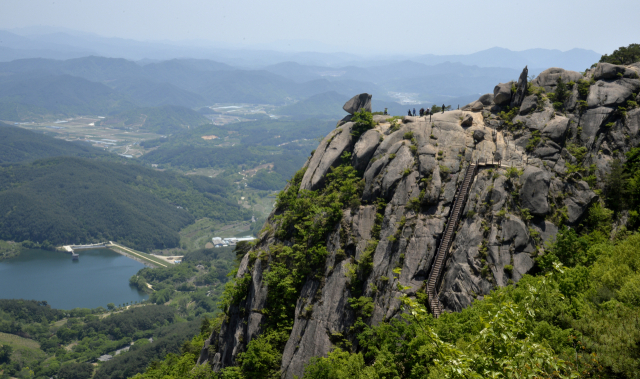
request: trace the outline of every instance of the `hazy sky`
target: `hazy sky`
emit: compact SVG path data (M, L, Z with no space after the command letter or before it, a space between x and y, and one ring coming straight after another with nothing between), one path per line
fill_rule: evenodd
M108 36L145 40L186 40L195 39L250 44L259 44L282 40L311 40L338 47L334 50L377 53L381 52L432 53L437 54L470 53L496 46L517 50L533 48L549 48L566 50L577 47L594 50L599 53L609 53L618 47L640 42L640 8L637 0L578 1L568 0L491 0L487 1L467 0L434 1L426 0L232 0L222 1L200 0L27 0L0 0L0 29L8 29L38 25L64 27Z

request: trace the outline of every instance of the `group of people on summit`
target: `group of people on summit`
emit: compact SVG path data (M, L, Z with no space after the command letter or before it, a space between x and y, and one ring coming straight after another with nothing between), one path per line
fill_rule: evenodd
M433 113L434 113L432 109L428 108L421 108L419 111L419 117L428 116L430 117L430 120ZM408 111L408 116L416 116L416 110L417 109L413 108L413 112L410 108ZM442 108L442 112L443 114L445 110L445 106L443 103Z
M421 108L419 111L419 116L421 117L425 116L429 116L430 121L434 112L434 110L430 108ZM413 108L413 112L410 108L408 111L408 116L416 116L416 110L417 109ZM442 108L442 113L444 113L446 109L445 103L444 105L443 103L441 110ZM388 114L388 111L386 107L383 114L386 115Z

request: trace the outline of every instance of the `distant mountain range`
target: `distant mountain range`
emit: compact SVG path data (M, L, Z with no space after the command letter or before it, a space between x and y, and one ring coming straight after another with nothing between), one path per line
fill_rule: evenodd
M443 55L439 56L430 54L412 58L412 60L429 65L434 65L446 62L455 62L467 65L475 65L481 67L503 67L521 70L527 64L530 70L532 69L539 72L550 67L559 67L570 70L579 71L583 71L599 60L601 55L591 50L579 49L573 49L563 52L559 50L545 49L539 48L520 51L512 51L508 49L497 47L465 55Z
M542 69L555 66L573 70L582 71L600 58L601 54L586 49L573 49L564 52L550 49L531 49L520 51L513 51L503 48L497 47L465 55L420 55L364 57L349 53L313 52L314 48L328 51L312 41L297 41L294 47L284 42L247 47L208 41L156 42L145 42L119 38L104 37L94 34L59 28L34 27L0 31L0 62L24 58L36 58L68 59L91 55L123 58L135 61L145 59L158 60L162 61L180 57L186 57L215 60L234 66L254 69L283 62L292 61L303 65L337 67L351 66L366 67L381 65L409 59L416 62L431 65L448 62L460 63L482 67L501 67L521 70L527 64L529 68Z
M19 31L22 35L0 30L0 120L24 121L46 116L99 115L113 115L143 107L179 106L193 109L216 103L242 103L284 105L299 102L294 106L287 106L276 112L293 116L332 116L340 113L337 98L347 99L356 94L366 92L374 94L374 103L396 110L406 106L438 104L464 105L467 100L492 91L494 84L516 79L525 65L529 65L529 74L533 75L550 66L561 66L566 69L583 70L599 59L600 55L592 51L578 49L562 52L557 50L537 49L516 52L501 48L494 48L467 55L392 57L365 58L350 54L245 50L208 47L203 43L197 48L169 43L144 42L112 38L65 30L24 29Z

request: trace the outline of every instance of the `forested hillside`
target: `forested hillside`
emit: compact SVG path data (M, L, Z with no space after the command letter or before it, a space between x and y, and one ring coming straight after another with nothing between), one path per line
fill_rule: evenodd
M39 73L30 73L11 76L1 77L0 96L1 110L8 113L14 108L27 107L28 111L33 112L56 115L104 115L116 113L133 108L135 106L133 102L121 94L100 83L88 81L79 77L64 75L57 76ZM0 114L0 119L15 120L10 114ZM21 117L29 115L18 112L17 115Z
M227 199L229 185L225 180L202 177L186 177L168 172L160 172L136 165L97 161L78 158L58 157L23 164L7 165L0 169L0 239L20 241L29 240L35 242L55 245L96 241L113 240L144 251L156 248L175 247L179 241L178 231L198 218L207 217L220 222L247 219L251 217L245 210Z
M85 157L104 156L106 155L102 150L96 149L84 143L74 143L52 138L48 136L26 130L21 128L8 125L0 122L0 164L9 163L13 163L55 156L80 156Z

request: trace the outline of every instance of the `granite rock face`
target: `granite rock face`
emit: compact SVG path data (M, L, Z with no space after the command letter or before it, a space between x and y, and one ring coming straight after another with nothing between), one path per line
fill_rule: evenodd
M531 96L526 96L523 100L520 107L520 115L526 115L537 108L537 97L533 95L529 95Z
M372 156L380 142L382 135L378 130L369 130L362 135L355 145L352 157L352 164L357 170L361 171L366 168Z
M542 135L557 143L561 143L564 141L569 125L570 119L562 116L557 116L549 122L542 130Z
M292 330L283 352L281 370L283 378L301 377L305 365L315 356L325 356L335 345L337 336L350 342L356 351L359 343L350 331L357 317L348 300L355 296L348 274L350 267L361 258L373 236L374 226L379 226L378 244L372 254L373 268L360 283L357 296L369 297L373 305L371 316L363 320L371 325L397 318L402 312L399 295L413 296L424 289L459 186L469 162L501 160L501 164L481 165L473 182L446 264L438 296L446 311L460 311L496 287L517 283L534 265L534 258L545 251L545 243L555 239L561 224L576 225L582 222L592 204L598 200L595 189L601 189L617 149L619 158L631 148L640 144L640 109L629 110L624 121L616 110L620 100L631 100L631 92L619 92L583 111L557 112L548 100L538 102L535 96L523 96L520 113L509 126L499 115L502 106L512 104L511 83L497 85L494 96L483 95L476 103L483 105L482 111L472 111L471 107L434 114L430 122L427 117L407 117L393 129L385 117L376 118L378 125L356 138L351 135L352 123L347 120L322 140L312 157L307 161L300 188L310 190L322 189L330 169L342 163L343 152L351 153L351 164L362 173L362 194L359 205L343 210L342 219L326 237L327 257L322 272L307 278L300 290ZM226 310L226 318L219 332L212 333L198 363L208 362L214 370L236 364L238 356L251 340L260 337L267 316L262 313L269 291L263 277L270 267L269 259L251 261L248 253L238 268L238 278L251 276L246 299ZM636 79L607 74L611 69L603 65L597 80L592 69L582 74L555 68L544 71L531 83L553 90L559 76L565 81L594 78L589 95L576 101L600 96L613 85L632 90ZM278 240L272 231L277 225L276 208L253 251L266 251L276 244L292 243ZM578 172L569 173L569 164L595 171L591 188ZM383 200L386 205L378 215L375 203ZM394 274L394 268L401 268L400 274ZM399 291L399 285L409 288Z
M527 166L521 178L522 188L520 192L520 196L522 207L530 210L531 214L539 216L543 216L547 214L549 210L549 205L547 199L547 195L549 190L550 180L550 174L545 170L532 166Z
M640 79L629 79L623 78L613 82L599 81L592 85L588 96L586 100L589 108L604 106L609 107L625 104L627 100L631 98L632 94L637 93L640 88Z
M488 93L483 95L477 100L485 106L491 106L494 100L494 95L490 93Z
M351 152L353 148L353 137L350 133L354 123L349 122L339 127L329 134L320 144L309 162L309 166L302 180L301 188L308 190L315 190L321 187L324 183L325 177L331 167L336 167L340 162L340 156L345 151Z
M598 63L593 74L594 80L604 80L617 79L621 77L628 78L637 78L638 74L637 68L633 67L627 67L620 65L616 65L608 63Z
M532 82L533 86L542 87L548 92L553 92L557 84L558 78L562 78L563 82L568 83L566 82L572 81L576 82L581 79L583 79L583 75L578 72L565 70L561 68L549 68L538 75Z

